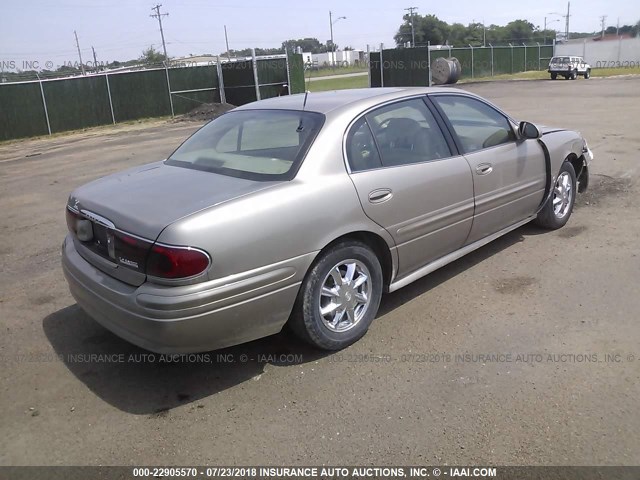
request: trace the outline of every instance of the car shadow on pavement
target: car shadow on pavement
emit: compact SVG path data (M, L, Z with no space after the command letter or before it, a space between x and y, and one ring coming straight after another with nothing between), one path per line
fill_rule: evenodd
M197 407L200 400L259 376L263 373L266 365L287 366L312 362L331 353L317 350L300 342L286 329L278 334L241 345L207 353L184 355L165 355L155 354L135 346L121 339L104 328L87 315L78 305L74 304L47 316L43 321L43 330L59 358L72 373L102 400L123 411L134 414L162 415L174 408L192 403Z
M162 415L176 407L193 403L197 406L199 400L238 385L262 374L266 365L287 366L313 362L332 353L315 349L298 340L285 328L281 333L241 345L206 353L177 356L154 354L124 341L101 326L87 315L78 305L74 304L47 316L43 321L43 329L59 358L73 374L101 399L121 410L133 414ZM396 292L384 296L378 316L384 315L493 255L523 240L528 236L547 232L532 226L525 226L510 233Z
M550 234L549 230L543 229L530 223L515 230L439 269L395 292L383 296L379 311L378 317L385 315L406 303L430 290L436 286L454 277L499 252L511 246L524 241L527 236L533 236L541 234Z

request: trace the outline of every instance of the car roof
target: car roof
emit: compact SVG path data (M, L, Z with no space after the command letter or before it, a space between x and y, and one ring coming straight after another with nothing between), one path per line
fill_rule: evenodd
M326 114L334 111L359 107L363 109L388 101L421 94L447 92L451 93L463 91L448 87L384 87L382 88L368 88L315 92L309 92L304 110ZM305 94L301 93L267 99L250 103L234 109L236 111L242 110L267 109L302 110ZM474 96L466 91L462 93Z

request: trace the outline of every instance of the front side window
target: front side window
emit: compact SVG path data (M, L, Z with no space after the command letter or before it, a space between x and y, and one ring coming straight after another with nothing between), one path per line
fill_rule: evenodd
M385 106L366 114L366 120L373 132L379 150L383 166L396 166L417 163L450 157L451 152L440 128L432 114L422 99L412 99Z
M448 119L462 147L464 154L514 141L516 138L511 125L508 119L504 115L482 101L473 98L457 95L435 95L430 97L440 108Z
M322 125L324 118L320 113L280 110L245 110L247 111L230 112L207 124L182 144L167 160L167 164L256 180L275 180L291 178Z

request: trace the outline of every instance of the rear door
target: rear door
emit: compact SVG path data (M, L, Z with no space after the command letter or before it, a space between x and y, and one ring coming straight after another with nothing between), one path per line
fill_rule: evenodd
M439 109L449 125L460 149L469 163L473 176L473 184L475 192L475 211L472 230L466 243L471 243L509 226L533 214L541 202L544 194L546 179L546 172L544 152L537 140L517 140L512 124L505 115L490 105L477 98L456 94L434 94L429 97Z
M346 149L351 175L365 213L392 235L398 248L399 264L398 276L401 277L436 259L461 247L470 231L473 212L473 183L469 166L464 157L453 153L438 123L422 98L414 98L379 107L357 120L350 129L346 141Z

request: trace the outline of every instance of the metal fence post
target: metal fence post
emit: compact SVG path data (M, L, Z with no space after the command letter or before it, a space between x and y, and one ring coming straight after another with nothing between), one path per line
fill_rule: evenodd
M165 69L167 84L169 98L171 111L171 116L173 117L175 116L174 112L174 108L172 99L172 95L170 83L168 67L168 63L166 62L167 61L163 62L165 66Z
M510 42L509 44L511 53L511 74L515 73L514 72L514 63L513 50L513 46Z
M369 44L367 44L366 53L367 72L368 74L368 87L371 88L371 65L370 48Z
M469 45L471 49L471 74L472 80L474 77L474 50L472 45L470 43Z
M224 86L223 72L221 63L219 55L216 58L216 68L218 80L218 85L220 97L220 103L226 103L226 94Z
M105 72L105 77L107 89L108 97L110 108L112 118L112 122L114 125L116 124L113 106L112 101L112 99L108 77L108 73Z
M447 46L449 47L449 57L451 57L452 53L452 49L451 45Z
M431 48L430 41L428 41L428 46L427 44L428 52L428 86L431 87L432 85L432 80L431 61Z
M285 48L285 61L286 65L287 81L287 89L288 95L291 95L291 85L290 72L289 59L289 55Z
M527 71L527 48L524 42L523 41L524 53L524 70L522 71Z
M39 83L41 94L43 105L46 121L48 130L48 134L51 135L52 134L51 130L50 123L46 101L46 100L42 84L42 81L37 73L36 73Z
M491 75L493 78L494 74L494 56L493 47L491 43L489 43L491 55Z
M257 100L261 100L259 81L258 79L257 62L256 56L254 47L251 49L252 59L252 63L254 79L256 95Z
M380 45L380 64L381 84L381 88L384 87L384 76L383 57L383 51L384 45L382 42Z
M538 69L540 72L541 68L541 50L540 43L538 42L536 42L538 47Z

